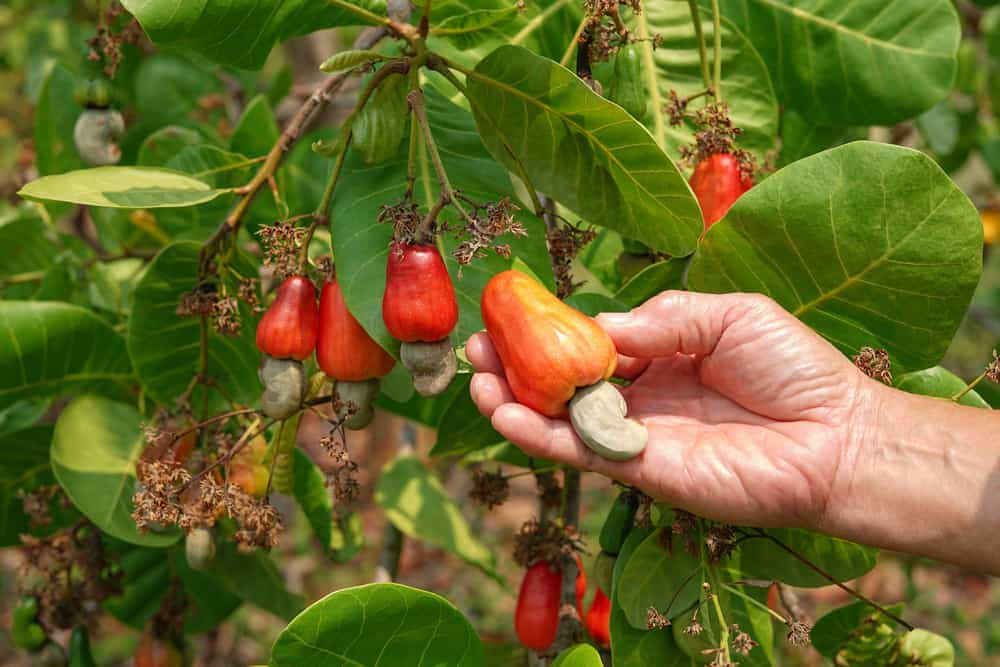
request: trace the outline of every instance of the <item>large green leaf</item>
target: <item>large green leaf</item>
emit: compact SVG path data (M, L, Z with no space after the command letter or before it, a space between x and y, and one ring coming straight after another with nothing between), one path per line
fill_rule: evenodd
M870 571L876 564L878 551L872 548L800 529L770 529L766 532L840 582L859 577ZM831 582L774 542L765 538L754 538L742 542L740 549L740 562L742 574L748 578L778 581L792 586L805 587L828 586Z
M119 208L152 208L185 207L210 201L229 191L222 189L214 189L199 180L171 170L143 167L104 166L42 177L25 185L18 193L23 198L39 201L58 201L93 206Z
M946 95L954 75L961 31L959 20L950 0L860 0L847 4L822 0L721 0L722 13L751 37L770 69L781 103L804 113L812 123L824 125L889 125L915 116L929 108Z
M333 532L333 506L330 491L326 484L326 478L316 465L300 449L294 449L294 496L325 553L331 549Z
M395 459L382 470L376 487L375 500L384 510L390 521L405 534L444 549L502 583L495 569L496 563L494 553L478 540L462 514L460 508L450 497L442 484L415 456L402 456Z
M192 242L179 242L164 248L148 266L135 289L133 310L128 329L128 349L139 378L148 395L162 404L169 404L184 391L199 369L200 319L196 317L180 317L175 313L181 296L192 289L197 280L200 244ZM259 356L254 343L254 323L242 305L243 326L239 337L220 336L209 325L208 342L208 374L228 396L241 403L250 404L255 400L260 388L256 372ZM195 393L196 398L203 389L199 388Z
M315 603L294 619L279 635L272 649L270 665L274 667L320 667L350 665L380 666L404 663L413 667L445 666L480 667L484 664L483 647L472 626L452 604L438 595L398 584L369 584L333 592Z
M49 460L49 448L52 438L53 427L46 425L25 428L0 435L0 547L19 545L19 535L30 532L30 522L17 495L20 490L28 492L40 486L54 483Z
M641 34L660 35L663 41L654 47L652 40L637 44L643 57L643 73L647 80L647 91L651 91L649 102L652 111L648 125L658 141L674 155L679 155L678 148L693 141L693 130L689 127L671 127L666 109L671 89L683 98L705 90L697 40L687 2L650 2L636 18ZM749 39L728 20L722 20L723 60L720 96L729 104L734 125L745 132L739 139L740 147L753 151L761 161L774 146L778 123L777 104L767 67ZM714 37L710 12L701 12L704 38L708 44ZM710 99L706 97L694 101L688 108L693 111Z
M141 415L131 406L90 395L77 398L62 411L56 424L51 449L51 464L57 480L77 508L104 532L129 543L150 546L163 546L175 542L180 535L176 530L140 533L131 515L133 508L131 498L135 490L135 464L144 447L141 429Z
M480 134L491 153L516 173L519 161L534 186L593 222L643 242L653 248L676 255L687 255L694 247L702 225L701 212L683 176L645 128L620 107L599 96L569 70L522 47L501 46L467 75L468 92Z
M305 607L305 600L299 595L291 593L286 589L282 575L275 563L266 552L259 550L248 553L240 553L233 539L226 539L218 542L218 551L205 572L213 577L232 593L244 600L285 620L290 620Z
M236 188L249 180L251 163L245 156L225 151L210 145L202 143L186 147L170 157L165 164L166 168L182 172L200 180L217 189ZM235 195L225 194L210 202L196 206L164 209L155 212L156 223L175 240L191 240L204 241L218 228L235 199Z
M688 264L687 260L682 258L675 258L654 263L643 269L622 286L614 296L617 301L629 307L635 307L666 290L681 288L683 276Z
M481 414L472 399L468 389L471 375L463 374L455 384L459 386L459 390L455 393L442 414L438 425L437 438L431 452L431 456L443 456L465 454L502 442L504 438L492 428L489 418Z
M653 531L635 550L625 565L620 578L615 585L616 602L621 606L629 623L635 628L647 628L647 611L652 607L668 617L675 616L699 600L704 574L704 569L700 559L691 556L686 550L683 540L672 536L670 526Z
M73 138L74 126L82 109L74 100L75 76L64 67L57 64L49 72L43 81L36 106L34 118L34 145L36 156L35 163L41 175L55 174L85 167L86 163L78 155Z
M868 625L873 629L877 626L889 624L889 619L865 602L857 601L829 612L817 620L810 632L810 639L813 646L821 655L833 659L842 646L849 642L853 636L861 634L862 627ZM886 606L889 611L898 615L902 613L904 604L899 603Z
M963 317L981 272L982 227L975 207L934 162L921 153L896 146L856 141L789 165L741 197L722 221L708 230L690 267L687 284L694 290L713 292L761 292L769 295L849 355L866 345L887 349L895 365L905 369L925 368L938 363Z
M133 379L123 338L104 321L85 309L65 303L0 301L0 405L5 405L18 399L30 397L43 398L80 390L106 391Z
M956 375L948 370L939 366L919 371L908 373L896 379L894 384L896 388L912 393L940 398L950 399L966 390L966 382ZM974 407L990 409L992 407L974 390L969 390L958 402L963 405Z
M332 2L312 2L308 0L275 0L265 3L248 0L226 0L207 4L198 0L124 0L123 4L138 20L151 39L158 44L195 52L219 63L250 69L260 69L273 46L291 37L335 26L364 24L369 22L342 6L355 5L381 16L385 15L384 0L356 0Z
M591 644L577 644L566 649L559 654L553 662L551 667L602 667L603 665L600 654Z
M183 585L188 605L184 627L185 633L194 634L208 632L217 626L241 605L242 599L222 586L217 578L206 572L193 570L188 564L183 549L171 549L171 564Z
M5 249L3 260L0 264L0 282L16 275L48 270L54 262L57 249L49 238L47 226L40 218L26 210L19 210L18 214L0 221L0 246Z
M333 204L332 233L338 275L349 308L366 330L386 349L394 350L398 344L388 333L381 317L381 303L385 285L385 268L392 232L391 225L376 222L382 205L396 204L401 200L406 187L407 141L403 141L394 158L374 166L366 166L354 150L348 158L338 184ZM476 133L475 125L469 113L452 104L432 89L427 89L425 98L431 126L452 185L466 196L481 202L513 197L514 190L507 172L488 155ZM510 266L510 261L492 254L460 269L450 255L445 258L454 284L459 307L459 322L452 336L456 344L483 328L479 307L480 293L490 277ZM524 258L536 270L549 273L543 223L523 209L516 216L529 232L526 238L501 237L499 242L510 243L514 255ZM421 152L415 194L416 201L428 207L437 201L438 186L429 161ZM442 243L447 248L454 247L455 239L449 238Z

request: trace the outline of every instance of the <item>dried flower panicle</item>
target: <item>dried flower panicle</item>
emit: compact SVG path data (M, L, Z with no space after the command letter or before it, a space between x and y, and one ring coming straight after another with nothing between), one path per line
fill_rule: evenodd
M642 14L641 0L584 0L584 6L588 19L581 36L581 42L587 44L589 62L601 62L607 60L629 42L629 31L620 14L620 6L629 7L635 14Z
M61 493L61 487L57 484L39 486L31 491L19 489L16 494L22 505L22 509L25 515L29 517L30 528L39 528L52 524L52 517L50 511L51 502Z
M987 367L985 373L985 377L993 383L1000 383L1000 359L996 350L993 350L992 354L993 358L991 362Z
M732 650L744 656L748 656L750 652L754 647L758 646L758 642L754 641L749 634L741 630L738 624L733 624L730 628L732 638L731 645Z
M360 494L360 485L357 479L358 465L350 459L342 429L338 428L320 439L321 446L325 449L332 460L334 466L327 474L327 486L332 487L334 491L334 496L338 503L348 504L356 500Z
M730 555L736 547L736 534L733 527L724 525L710 527L705 534L705 543L709 558L709 561L713 564L717 564L723 559Z
M271 268L276 279L280 281L295 273L298 269L299 254L306 230L291 221L278 221L273 225L260 225L257 234L264 248L263 264Z
M891 370L891 364L888 353L885 349L877 349L866 346L860 349L858 354L853 357L854 364L867 376L880 381L887 385L891 386L893 381Z
M242 320L239 312L237 298L230 296L219 297L213 307L214 325L215 330L219 333L228 336L236 336L240 334L242 327Z
M562 299L571 295L580 284L572 281L572 263L579 252L598 235L594 229L585 229L577 225L561 224L549 229L546 235L557 286L557 296Z
M419 244L428 242L431 238L425 238L425 232L422 230L424 219L420 213L418 205L410 200L405 200L399 204L382 206L377 216L377 222L393 225L395 241L405 241ZM427 229L426 234L433 238L433 229Z
M500 236L509 235L516 237L523 237L527 235L526 229L514 217L514 213L520 209L509 198L505 197L498 201L481 204L466 200L472 208L464 228L459 232L466 237L453 251L453 255L458 263L463 266L469 265L473 260L484 256L491 250L502 257L509 258L512 252L509 244L496 242Z
M551 508L557 508L561 505L562 499L562 486L552 471L535 473L536 484L538 489L538 494L543 506Z
M120 66L122 58L122 47L126 44L137 45L143 36L142 29L134 18L129 17L121 3L116 0L112 0L109 4L100 21L94 36L85 42L89 48L87 58L92 62L103 62L103 72L110 78L114 78ZM125 24L119 29L114 28L120 17L125 17Z
M183 294L175 311L176 315L180 317L211 316L215 309L215 304L218 296L214 285L209 283L202 283L189 292Z
M665 628L671 625L671 621L665 615L661 614L658 610L650 606L647 612L646 622L648 630L657 630Z
M470 499L490 510L502 504L510 497L510 486L506 477L499 471L493 473L482 470L475 470L472 476L472 488L469 493Z
M787 640L791 645L800 647L810 645L810 638L811 626L805 622L799 621L794 621L789 624L789 629L787 635Z
M241 550L248 551L258 548L270 549L277 545L281 533L284 529L280 514L276 508L265 500L257 500L232 483L226 489L227 511L237 524L237 530L233 535Z
M514 561L524 568L528 568L541 560L556 564L565 558L572 557L583 549L582 539L572 526L563 527L550 520L531 519L522 525L514 540Z
M670 91L668 101L664 107L664 111L669 118L672 126L680 126L688 122L696 128L692 145L680 147L681 160L686 164L692 166L713 155L723 153L731 154L737 160L741 177L747 180L752 179L756 170L756 158L748 151L738 148L737 139L743 134L743 130L733 124L728 106L725 102L711 102L693 112L689 111L689 105L694 99L706 95L712 95L711 91L704 91L693 96L682 98L674 91Z
M695 614L687 625L683 628L682 633L689 636L696 636L701 634L704 629L697 617L697 609Z
M238 285L237 294L239 299L250 308L253 313L261 312L263 309L260 304L258 289L258 280L255 278L245 278L240 281Z

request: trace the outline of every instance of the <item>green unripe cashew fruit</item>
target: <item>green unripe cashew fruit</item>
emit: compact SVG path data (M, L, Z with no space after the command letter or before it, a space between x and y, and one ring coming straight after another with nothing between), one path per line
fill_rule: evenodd
M11 630L12 640L15 646L23 650L36 651L46 642L47 636L41 625L35 622L39 608L37 599L33 597L24 597L12 612L12 626Z
M91 77L80 78L77 82L74 89L74 99L80 106L91 109L103 109L110 106L113 96L113 87L111 82L102 74Z
M616 53L614 65L614 76L608 88L608 98L623 108L636 119L640 121L647 115L648 100L642 78L642 67L641 58L637 48L634 44L628 44Z
M76 122L74 129L74 142L80 157L90 164L99 166L116 164L121 159L121 150L117 143L124 133L125 127L124 120L120 112L114 109L92 109L88 108L81 113Z

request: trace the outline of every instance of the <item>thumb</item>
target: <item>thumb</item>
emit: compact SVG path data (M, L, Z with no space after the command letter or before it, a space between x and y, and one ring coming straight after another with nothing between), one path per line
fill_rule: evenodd
M771 301L765 297L755 294L707 294L679 291L666 291L627 313L602 313L595 319L611 336L620 354L646 359L672 356L676 354L706 356L712 353L725 331L742 318Z

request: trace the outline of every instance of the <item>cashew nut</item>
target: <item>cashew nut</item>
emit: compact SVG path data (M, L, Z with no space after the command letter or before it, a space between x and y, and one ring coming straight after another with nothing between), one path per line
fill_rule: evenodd
M426 397L438 395L448 387L457 372L457 359L449 338L430 343L422 342L402 343L400 353L401 362L413 377L415 389L421 395Z
M336 415L343 423L346 428L356 430L363 428L371 422L374 415L373 402L378 393L380 382L378 378L360 381L351 381L337 380L334 386L333 402Z
M117 143L125 131L124 120L120 112L114 109L85 109L77 119L74 129L74 141L79 155L87 162L94 165L114 165L121 159L121 150Z
M307 386L307 379L301 362L293 359L276 359L268 355L264 355L264 362L259 371L259 377L265 388L261 401L262 410L268 417L279 420L287 418L299 409L306 394Z
M624 398L616 387L607 381L602 381L593 385L579 389L569 403L569 415L574 429L583 442L592 450L604 458L621 461L633 458L641 453L647 445L648 435L646 427L636 420L627 418L627 405Z

